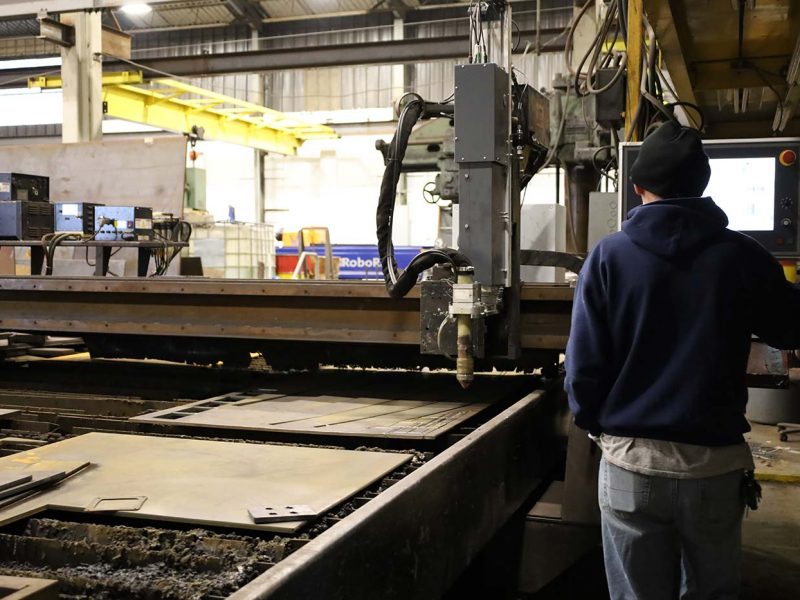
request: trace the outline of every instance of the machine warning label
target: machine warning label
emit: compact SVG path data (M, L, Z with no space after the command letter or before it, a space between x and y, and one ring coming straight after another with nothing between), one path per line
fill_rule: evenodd
M0 193L10 193L11 190L11 186L10 182L0 182Z

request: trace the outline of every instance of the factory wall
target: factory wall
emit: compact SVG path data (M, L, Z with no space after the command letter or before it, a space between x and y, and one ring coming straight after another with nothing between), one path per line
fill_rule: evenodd
M332 227L336 243L372 243L374 235L374 209L383 163L374 146L375 136L343 132L339 141L309 142L301 148L298 157L269 156L266 160L267 219L286 229L324 223ZM389 66L361 66L272 72L262 76L242 75L192 79L196 85L288 112L323 113L325 120L349 110L347 118L389 108L402 90L414 90L426 98L441 99L452 94L454 60L395 67ZM260 48L277 48L387 41L395 36L392 14L384 12L360 17L348 17L327 21L327 31L318 31L319 24L305 21L267 24L257 41L245 26L142 34L134 37L134 59L196 53L234 52ZM209 141L199 147L208 173L208 207L218 219L226 218L232 205L239 220L255 220L254 151ZM431 244L435 238L437 209L423 202L421 187L433 177L430 173L408 176L408 203L397 207L396 244ZM405 38L445 37L467 33L467 20L433 10L421 12L417 22L407 22L402 31ZM531 51L514 57L519 80L540 88L549 86L555 73L563 70L561 53L535 55ZM570 2L562 0L543 1L542 28L565 28L571 16ZM522 31L535 29L534 13L530 8L516 13L514 18ZM529 201L553 201L555 186L542 185ZM32 123L14 121L5 133L13 136Z
M254 156L251 148L226 143L210 142L198 142L195 149L200 154L195 166L206 169L206 209L215 216L216 220L228 220L232 210L236 220L247 222L257 222L255 202Z
M348 244L375 244L375 213L378 191L384 168L382 157L374 147L375 141L384 136L372 135L350 135L341 139L309 142L301 147L296 157L274 157L267 161L266 184L269 221L286 231L295 231L303 227L329 226L333 243ZM438 208L423 201L422 187L433 178L433 173L408 175L405 198L400 193L396 210L394 240L396 245L432 245L436 239Z

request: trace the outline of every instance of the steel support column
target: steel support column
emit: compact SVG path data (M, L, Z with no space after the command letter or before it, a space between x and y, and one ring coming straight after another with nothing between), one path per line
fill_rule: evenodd
M566 167L566 183L567 191L566 214L568 223L567 252L581 254L586 254L588 250L587 244L588 234L589 192L596 190L600 179L599 173L589 165L582 163L568 163Z
M411 219L408 207L408 200L407 173L401 173L397 184L396 203L398 208L395 220L395 228L398 243L405 244L410 243L410 233ZM407 78L407 69L405 64L394 64L391 70L392 99L394 103L402 97L406 90ZM392 40L396 42L405 40L405 20L398 15L393 22Z
M260 149L254 149L254 160L253 164L254 168L255 218L256 222L261 223L265 222L266 200L265 175L265 158L268 153ZM252 102L262 106L266 105L265 91L266 83L264 72L256 73L251 76L252 96ZM260 30L254 29L251 34L251 49L255 51L261 49Z
M65 13L61 18L62 23L74 27L75 35L75 45L62 48L63 110L63 120L62 137L64 143L88 142L102 139L103 99L103 75L101 58L102 50L102 25L100 12Z

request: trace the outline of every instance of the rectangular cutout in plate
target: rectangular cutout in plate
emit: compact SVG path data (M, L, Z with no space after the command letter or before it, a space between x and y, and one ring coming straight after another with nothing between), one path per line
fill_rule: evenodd
M147 499L147 496L132 496L130 497L99 497L94 499L85 510L87 512L105 512L128 511L137 511L142 507Z
M287 522L296 521L301 521L314 518L319 514L308 505L285 505L263 506L248 506L248 513L256 524Z

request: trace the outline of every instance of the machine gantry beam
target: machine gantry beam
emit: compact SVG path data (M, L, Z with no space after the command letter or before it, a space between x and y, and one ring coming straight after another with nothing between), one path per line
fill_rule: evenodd
M413 289L405 299L397 300L388 297L383 282L362 283L210 280L97 278L19 277L0 279L0 330L66 332L74 336L94 333L148 336L163 336L313 343L378 344L410 347L418 356L420 340L419 288ZM563 350L568 336L573 291L569 286L525 285L522 290L521 344L524 349Z

